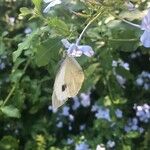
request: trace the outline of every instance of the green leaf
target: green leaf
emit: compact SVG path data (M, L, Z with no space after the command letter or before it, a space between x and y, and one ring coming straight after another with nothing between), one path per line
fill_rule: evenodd
M36 9L39 11L41 11L41 8L42 0L32 0L33 4L34 4Z
M128 132L126 135L127 138L136 138L140 136L140 133L135 131L130 131L132 132Z
M2 106L0 109L4 115L5 114L7 117L20 118L20 113L18 109L11 105L7 106Z
M39 31L41 30L38 29L34 31L33 31L30 35L25 38L23 42L18 44L18 49L17 50L13 52L13 61L14 63L21 54L22 54L23 50L28 49L29 49L31 45L33 40L36 38L37 38L37 37L40 32Z
M56 17L55 18L51 18L49 22L48 23L49 26L54 30L56 34L60 36L61 35L62 36L66 36L70 34L70 32L67 24L62 20L61 20Z
M0 54L1 56L4 52L6 48L4 43L1 37L0 38Z
M0 149L3 150L18 150L19 146L18 140L15 138L11 136L5 136L1 139L0 144Z
M23 74L22 70L14 70L16 71L12 73L10 77L10 78L13 83L18 82L18 81L21 77Z
M17 61L16 60L21 54L24 49L24 48L19 48L19 46L22 47L20 46L22 45L18 45L18 50L14 52L13 53L13 62Z
M121 51L127 51L125 52L135 51L140 44L139 45L139 40L141 33L141 31L139 29L135 28L130 25L120 22L122 21L115 20L111 22L108 25L109 30L111 31L111 35L110 35L108 40L110 45L113 49L117 49Z
M123 145L123 150L131 150L131 146L129 145Z
M112 103L110 97L109 96L105 96L103 102L104 102L104 106L107 106L105 107L110 106L111 106Z
M0 102L0 106L3 105L3 101L1 99Z
M99 67L99 63L94 63L90 65L89 66L84 72L85 72L86 82L84 82L82 89L86 90L90 89L88 88L96 84L98 81L100 77L101 76L97 76L96 73L96 71L100 70L98 69Z
M37 46L37 50L35 58L36 62L36 63L39 67L44 66L51 62L51 59L55 59L57 57L59 49L60 49L60 39L56 38L58 39L49 39L43 42L42 44L38 45Z
M19 58L15 61L12 71L14 74L14 71L18 70L16 69L26 60L23 58Z
M25 7L21 7L23 8L20 8L20 12L22 12L18 15L21 16L26 16L30 14L32 14L32 10L29 9Z

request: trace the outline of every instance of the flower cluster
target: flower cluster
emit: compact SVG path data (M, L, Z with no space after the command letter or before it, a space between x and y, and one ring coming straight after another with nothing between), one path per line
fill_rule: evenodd
M149 90L150 88L150 73L146 71L141 71L143 72L139 75L138 76L136 80L136 84L139 86L143 87L145 90Z
M81 106L85 107L89 107L91 103L90 94L90 92L86 92L88 93L81 93L78 98L77 96L73 98L73 102L72 109L75 110L79 108Z
M76 150L90 150L89 146L86 142L82 142L78 144L76 144L75 149Z
M113 73L115 76L117 81L120 85L120 86L124 87L124 85L126 81L126 79L121 75L117 73L116 74L116 69L114 68L118 67L122 67L126 70L130 70L129 65L129 64L119 59L118 61L114 60L112 61Z
M127 125L125 125L124 129L126 132L137 131L141 133L143 133L144 129L143 128L138 126L138 119L136 118L131 118L133 119L129 119Z
M115 110L115 114L117 118L122 118L123 116L123 112L119 109L118 108Z
M75 143L74 142L74 140L70 138L68 138L66 142L68 145Z
M61 129L62 128L67 125L67 127L68 125L68 129L70 132L73 128L73 126L72 126L75 120L74 111L72 114L71 112L76 110L81 107L86 108L90 106L91 105L90 92L86 92L88 93L81 93L77 98L77 96L73 98L73 103L71 107L65 105L59 110L54 110L51 105L48 108L48 110L54 113L57 113L56 126L56 127ZM84 129L85 131L86 125L87 124L84 123L80 124L78 128L80 129L78 130L82 132ZM67 120L67 124L66 123L64 120Z
M132 53L130 57L133 59L134 59L140 56L140 53L139 52L136 52Z
M5 59L8 57L4 56L1 56L0 59L0 70L4 70L6 67Z
M94 106L93 104L91 111L94 112L95 112L95 117L98 119L104 119L108 121L111 121L110 114L110 110L107 108L100 106L99 106L95 104Z
M0 55L0 72L1 72L4 72L5 70L6 69L10 66L12 65L8 62L8 59L6 55L2 55L1 57ZM4 75L1 73L1 74L0 78L1 76L0 83L0 88L3 86L5 86L2 84L7 83L9 82L9 78L5 73ZM1 94L1 93L0 92L0 94Z
M147 123L150 121L150 106L147 104L141 105L137 105L135 104L134 108L136 111L136 115L138 119L142 122Z
M129 65L128 63L123 61L124 60L118 59L120 60L115 61L117 60L113 60L112 63L112 67L115 67L120 66L127 70L130 70Z
M115 142L110 140L109 140L106 145L107 145L108 148L113 148L115 146Z

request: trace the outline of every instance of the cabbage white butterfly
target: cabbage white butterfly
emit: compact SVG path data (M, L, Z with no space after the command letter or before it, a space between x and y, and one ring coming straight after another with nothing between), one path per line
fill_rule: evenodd
M52 97L52 106L55 110L56 109L65 103L67 99L71 97L76 96L80 89L84 80L84 74L82 69L78 62L72 57L67 55L65 59L62 63L58 72L55 79L53 92Z

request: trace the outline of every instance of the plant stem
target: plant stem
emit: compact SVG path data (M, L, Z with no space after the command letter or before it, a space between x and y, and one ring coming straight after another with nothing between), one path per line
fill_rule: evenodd
M141 29L141 26L137 24L135 24L126 20L122 18L120 18L122 21L128 24Z
M110 41L121 42L126 42L137 41L139 39L106 39Z
M137 28L140 28L141 30L141 26L137 24L135 24L120 17L113 13L110 13L111 15L120 20L124 22Z
M78 38L76 42L76 45L79 45L79 43L82 37L86 30L91 24L92 23L100 16L101 12L99 12L93 19L88 22L88 23L82 31Z
M3 106L7 103L11 96L15 90L17 86L17 82L16 81L15 85L14 85L6 98L3 103Z
M15 90L22 76L18 79L18 80L14 85L9 93L3 103L3 106L7 103L10 98ZM23 70L23 74L24 74L30 62L30 59L27 60L29 61L27 61L25 66Z

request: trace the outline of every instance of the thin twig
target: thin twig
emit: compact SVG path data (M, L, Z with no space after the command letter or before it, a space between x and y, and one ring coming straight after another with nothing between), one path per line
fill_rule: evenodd
M76 42L76 45L79 45L79 43L82 37L86 30L91 24L92 23L100 16L101 12L99 12L93 19L88 22L88 23L82 31L80 35L79 36L79 37Z
M3 103L3 106L6 104L14 92L21 78L22 77L20 77L17 82L16 82L7 96ZM30 60L29 58L23 70L23 74L24 74L30 62Z
M141 30L141 26L137 24L133 23L122 18L111 12L110 14L116 18L124 22L137 28L140 28Z

